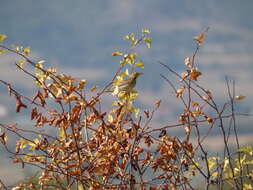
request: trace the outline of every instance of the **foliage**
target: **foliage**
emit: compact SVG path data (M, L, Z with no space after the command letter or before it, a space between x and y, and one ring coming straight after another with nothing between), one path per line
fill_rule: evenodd
M95 86L88 89L86 80L79 80L64 74L59 74L55 68L46 67L44 60L32 60L29 56L31 52L29 47L0 45L0 53L10 52L19 55L21 59L16 64L17 68L32 78L39 89L32 99L15 90L12 85L3 80L0 82L7 87L10 96L16 100L16 113L21 112L25 109L29 109L31 120L34 124L34 129L28 130L20 128L14 124L6 124L0 123L1 130L0 139L7 152L11 154L13 163L21 164L23 168L29 165L39 168L41 172L37 178L27 180L12 187L13 190L26 189L91 189L182 189L195 189L193 179L201 177L205 183L205 189L215 187L221 190L226 184L235 189L252 189L252 177L253 151L251 146L240 147L238 141L235 121L234 104L245 97L241 95L236 96L227 79L229 100L220 108L215 101L211 91L199 85L198 81L202 74L198 69L195 62L195 58L206 36L207 30L195 37L196 48L192 56L186 57L184 62L186 69L181 75L165 64L161 62L161 65L179 79L179 87L175 86L168 77L161 75L174 91L175 96L181 101L184 108L179 116L176 124L171 125L154 127L152 123L152 118L161 105L161 101L154 102L153 110L140 111L134 103L139 94L135 87L141 74L140 70L144 69L144 64L135 52L135 47L143 43L150 49L152 40L149 29L143 29L139 39L133 32L123 38L130 42L130 49L125 53L118 51L113 52L112 56L120 57L119 67L110 81L103 88L99 89ZM205 149L203 143L213 127L219 128L224 138L224 157L211 157ZM232 153L228 145L229 137L224 125L224 120L230 120L235 133L237 145L237 151ZM113 107L103 112L101 106L104 95L109 92L114 98ZM173 127L184 128L184 137L181 138L167 134L168 129ZM16 141L15 151L11 149L8 140L10 133L20 138ZM45 127L50 127L56 130L56 134L41 132ZM199 131L203 125L206 129L206 135L201 135ZM197 144L193 144L192 139L195 133L198 140ZM4 42L6 35L0 35L0 43ZM0 179L3 189L9 189Z

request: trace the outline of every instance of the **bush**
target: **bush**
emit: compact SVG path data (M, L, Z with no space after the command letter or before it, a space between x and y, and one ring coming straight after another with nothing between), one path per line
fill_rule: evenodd
M227 79L227 86L229 101L219 108L211 91L200 85L198 81L202 74L197 68L195 58L205 38L207 30L194 38L196 48L191 57L186 57L184 62L186 70L180 75L168 65L160 63L166 70L178 78L178 88L167 76L161 75L171 87L175 95L181 102L184 108L178 118L178 122L172 125L153 127L152 122L153 117L162 103L159 99L154 105L153 110L139 110L134 103L139 93L135 88L138 78L142 74L139 70L144 69L144 64L133 50L143 43L150 49L152 40L149 29L143 29L139 38L133 33L123 38L130 42L130 49L125 53L117 51L113 52L112 56L120 57L119 67L109 82L102 88L93 87L88 89L86 80L79 80L64 74L59 74L55 68L45 66L44 61L38 60L32 60L29 56L31 49L18 46L10 46L0 45L0 53L10 52L19 55L21 59L16 64L17 68L31 77L31 78L39 88L32 99L20 93L4 80L0 80L1 83L7 87L9 95L16 100L16 113L29 109L31 122L34 123L34 129L28 130L16 127L17 125L0 123L1 130L0 139L4 148L11 156L13 163L20 164L24 168L30 165L39 168L39 176L33 177L14 187L7 186L0 180L2 189L76 189L80 190L91 189L196 189L196 178L201 179L205 184L204 189L214 188L219 189L226 187L237 189L252 189L252 180L253 174L251 170L253 151L251 146L240 147L235 123L236 115L234 111L234 105L237 101L242 100L245 96L236 96L230 83ZM204 147L203 143L213 127L219 128L224 139L224 155L220 157L212 157ZM229 147L228 142L230 131L226 131L224 120L229 120L236 137L237 150L233 152ZM102 109L101 104L106 94L110 94L115 98L111 108ZM177 127L184 128L183 138L167 134L168 129ZM13 135L19 138L16 142L15 150L10 149L10 144L7 140L8 135ZM55 132L40 132L45 127L53 128ZM205 135L200 135L200 129L205 126ZM6 35L0 35L0 43L4 41ZM194 136L198 139L196 145L191 141Z

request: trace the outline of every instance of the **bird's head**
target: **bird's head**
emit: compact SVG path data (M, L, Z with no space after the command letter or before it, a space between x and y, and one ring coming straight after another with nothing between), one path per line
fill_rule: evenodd
M131 74L134 79L136 79L141 75L144 73L138 72L134 72Z

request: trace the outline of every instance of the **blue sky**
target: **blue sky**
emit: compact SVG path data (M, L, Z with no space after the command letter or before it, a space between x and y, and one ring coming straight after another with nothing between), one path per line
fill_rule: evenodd
M108 0L104 1L96 0L77 0L73 1L65 0L45 0L41 1L25 0L11 0L7 1L1 0L0 15L1 33L8 35L7 44L18 44L31 47L35 58L46 60L48 65L59 67L61 72L66 72L76 77L90 80L92 84L102 85L111 77L117 66L118 60L111 56L111 52L118 50L124 50L128 47L126 42L122 40L123 36L131 32L137 32L144 28L150 28L153 41L152 47L149 51L143 48L138 50L145 65L144 75L140 79L138 88L144 96L137 102L143 107L150 107L159 98L165 103L160 113L165 123L174 117L178 102L173 99L168 85L160 78L159 73L168 74L157 62L161 61L168 64L180 72L183 68L183 61L186 56L190 56L195 47L192 38L209 26L209 30L206 41L199 53L197 60L198 67L204 74L200 82L211 89L219 102L225 100L226 93L225 84L225 76L235 79L237 92L248 97L237 106L245 113L253 113L253 92L252 88L253 74L253 15L252 11L253 1L249 0L240 1L236 0L182 0L178 1L166 0L149 1L145 0ZM14 55L0 55L0 78L13 83L19 88L27 92L31 91L29 79L22 74L16 72L12 62L16 59ZM4 90L0 87L1 92L0 107L0 119L6 121L12 119L18 122L22 117L14 115L14 107ZM252 129L248 127L253 118L247 118L242 121L241 133L252 133Z

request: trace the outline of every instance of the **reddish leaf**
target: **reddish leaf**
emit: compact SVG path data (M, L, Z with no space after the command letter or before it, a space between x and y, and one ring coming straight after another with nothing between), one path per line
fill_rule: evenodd
M22 108L26 108L28 107L24 104L22 102L20 98L21 97L16 95L16 112L20 112L21 108L24 107Z
M34 103L36 99L39 99L42 106L43 106L43 108L46 103L44 98L41 92L39 90L36 95L33 99L32 102Z

